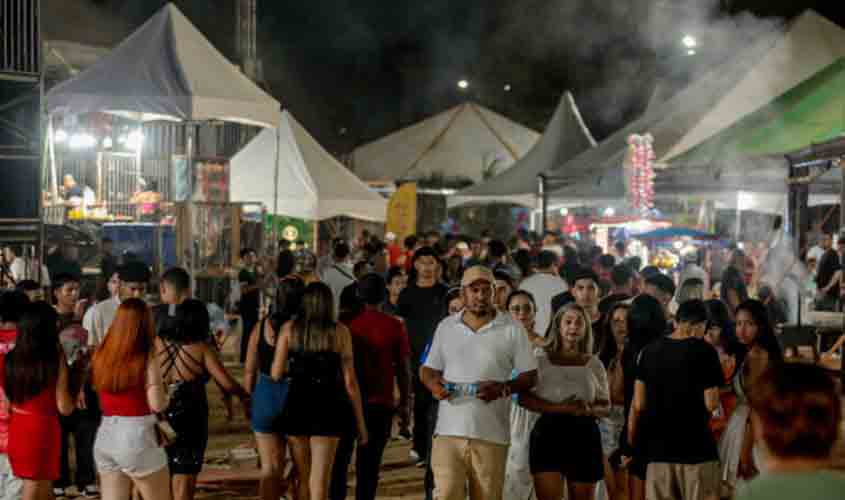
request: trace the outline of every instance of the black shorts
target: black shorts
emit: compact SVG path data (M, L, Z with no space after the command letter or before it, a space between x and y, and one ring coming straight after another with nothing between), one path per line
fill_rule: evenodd
M531 434L530 440L529 457L531 474L555 472L559 473L572 482L585 483L594 483L603 479L604 473L600 432L595 418L565 415L543 414L537 422Z

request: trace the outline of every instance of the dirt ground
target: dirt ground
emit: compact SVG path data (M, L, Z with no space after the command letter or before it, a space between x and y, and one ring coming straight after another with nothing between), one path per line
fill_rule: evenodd
M250 450L254 445L249 425L236 399L234 403L235 418L228 422L226 411L220 391L215 384L209 383L208 388L210 413L209 420L210 437L204 470L200 477L200 490L196 498L211 500L236 499L257 499L257 461ZM386 500L402 499L413 500L423 500L423 469L417 468L408 458L409 442L397 437L391 441L385 454L380 482L378 498ZM234 348L238 339L230 339L226 344L223 356L227 368L238 380L242 380L242 370L238 363ZM354 484L354 475L350 475L349 482L351 488ZM353 488L347 498L355 498Z

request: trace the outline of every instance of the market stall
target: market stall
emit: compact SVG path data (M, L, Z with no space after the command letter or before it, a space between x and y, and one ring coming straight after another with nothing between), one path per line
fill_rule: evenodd
M242 136L243 126L277 127L281 116L279 103L257 86L219 52L173 4L167 4L143 25L108 54L74 78L58 85L47 94L47 109L51 116L49 136L51 150L64 139L72 149L115 149L118 144L127 151L99 153L95 186L79 186L78 182L66 182L66 173L59 180L53 153L46 178L52 180L45 196L50 206L58 206L68 214L76 208L85 219L91 206L106 220L149 220L155 223L173 223L181 233L194 215L175 217L179 211L162 210L162 200L183 205L190 212L195 202L228 203L228 161L215 146L221 136L233 135ZM166 174L167 185L153 186L144 177L143 144L148 140L160 141L163 155L157 159L157 168ZM197 262L194 245L178 255L178 261L193 271ZM152 137L144 136L151 123L170 133ZM125 122L110 118L108 127L97 125L97 115L122 118ZM216 237L232 246L230 235L220 232ZM127 209L120 210L121 204L108 201L116 193ZM60 182L64 185L66 194L58 205ZM238 129L227 128L222 122L238 124ZM240 249L232 247L229 252L235 254ZM108 129L110 134L95 134Z

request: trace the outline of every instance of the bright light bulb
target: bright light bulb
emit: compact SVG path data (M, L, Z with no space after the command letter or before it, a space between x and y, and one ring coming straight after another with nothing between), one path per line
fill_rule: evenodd
M106 149L111 149L113 146L113 142L111 138L112 137L107 137L103 139L102 144L103 148Z
M690 35L687 35L683 37L682 42L684 46L691 49L697 47L698 43L696 38Z
M506 92L510 92L512 88L510 84L506 84L504 87L504 91Z
M560 214L561 216L565 216L569 214L568 208L564 207L560 209Z
M136 130L129 133L126 139L125 144L127 148L137 151L141 149L144 139L143 133L139 130Z
M690 48L687 52L687 55L690 56L694 56L698 53L695 50L691 49Z
M610 207L607 207L604 212L604 216L608 217L612 217L615 215L615 211L614 208Z
M69 146L73 149L86 149L93 148L98 143L95 137L89 134L85 133L77 133L70 136L69 141Z
M460 80L457 85L460 89L465 90L469 87L469 83L468 81L464 79L465 80Z
M62 129L60 129L55 132L54 137L54 142L57 143L62 143L68 140L68 134Z
M684 246L684 242L680 240L676 240L673 244L673 247L677 250L681 250Z

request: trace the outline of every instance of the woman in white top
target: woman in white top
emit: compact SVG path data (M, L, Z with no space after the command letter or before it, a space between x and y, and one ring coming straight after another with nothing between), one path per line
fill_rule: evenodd
M504 497L510 500L536 500L529 463L529 444L531 432L540 415L514 402L510 412L511 439L506 466ZM536 306L534 298L530 292L523 290L517 290L510 293L506 300L505 308L514 320L523 325L529 340L534 346L542 346L544 340L542 336L535 331Z
M521 395L519 403L528 409L542 414L530 435L530 467L538 500L559 500L563 497L565 484L567 488L567 498L571 500L592 500L596 484L604 475L601 439L597 419L608 415L610 405L607 373L599 358L591 353L593 342L590 321L585 310L573 302L561 308L553 318L546 336L546 344L538 357L538 382L533 392Z

